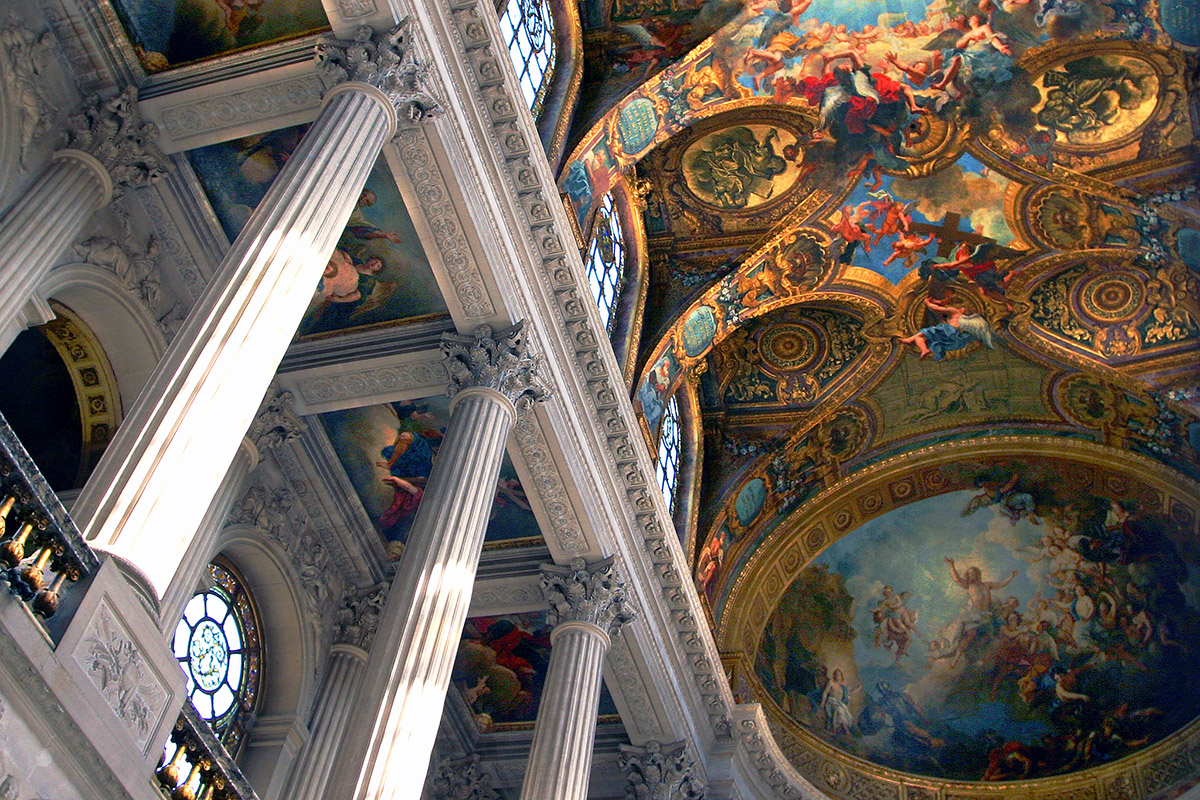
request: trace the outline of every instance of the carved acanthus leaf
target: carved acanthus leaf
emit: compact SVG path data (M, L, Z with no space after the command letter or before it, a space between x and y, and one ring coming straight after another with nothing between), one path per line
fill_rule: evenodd
M331 34L324 35L315 46L315 59L318 72L328 89L345 81L362 82L378 88L390 99L400 119L419 122L442 113L442 106L425 88L427 66L413 55L407 32L408 17L386 32L377 33L367 26L358 27L351 39L341 39Z
M552 625L573 621L591 623L605 631L614 638L621 628L635 618L634 610L628 605L627 586L617 578L614 567L614 557L609 557L589 564L582 558L574 558L569 565L543 564L541 568L541 587L550 607L548 622Z
M471 756L467 758L442 761L431 773L427 786L426 797L430 800L499 800L499 796L490 786L490 776L479 769L478 756Z
M294 402L294 395L290 392L278 390L273 386L267 393L247 434L261 455L301 436L304 430L303 425L292 409Z
M339 612L334 637L336 643L349 644L369 651L386 600L389 584L382 583L363 591L356 591L349 594Z
M509 398L519 410L549 397L551 393L539 373L544 363L544 357L528 355L522 331L524 324L523 320L496 332L488 324L476 328L473 337L447 333L442 335L441 346L447 371L452 382L446 392L450 398L462 390L477 387L492 389Z
M618 764L629 780L625 796L627 800L704 800L706 783L697 773L695 761L685 741L664 745L651 740L643 746L621 745Z
M90 95L66 121L62 139L62 147L84 151L96 158L110 173L117 194L128 188L148 185L166 176L172 169L169 159L157 146L158 130L156 125L142 121L138 108L136 88L131 86L119 94L105 101L97 95Z

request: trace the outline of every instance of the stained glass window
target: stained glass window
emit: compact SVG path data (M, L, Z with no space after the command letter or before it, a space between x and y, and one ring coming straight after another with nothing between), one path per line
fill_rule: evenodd
M678 403L674 395L667 402L661 424L658 446L658 455L656 470L661 490L669 508L674 510L678 484L681 447L681 436Z
M522 93L535 118L539 117L553 75L556 50L552 14L547 0L508 0L499 19L501 31L507 45L513 65L518 76Z
M195 595L186 606L173 638L173 651L187 677L187 692L199 715L208 721L228 750L233 751L242 737L246 718L253 707L258 688L262 655L259 624L255 608L241 580L230 565L223 562L210 564L208 570L211 587Z
M625 257L622 231L619 218L610 195L605 195L598 210L593 236L589 244L586 265L588 282L599 309L601 318L607 330L611 334L617 304L624 280Z

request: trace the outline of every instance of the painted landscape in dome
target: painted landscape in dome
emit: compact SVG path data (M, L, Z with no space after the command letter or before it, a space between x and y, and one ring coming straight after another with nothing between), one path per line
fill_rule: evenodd
M139 59L147 71L153 72L184 63L208 58L277 40L291 38L328 28L328 22L320 0L114 0L133 42Z
M411 403L395 403L329 412L319 415L331 442L366 511L389 546L390 553L397 556L402 548L389 545L405 542L418 509L450 416L448 399L435 397ZM498 541L540 536L540 530L514 467L506 454L502 464L485 541Z
M785 592L764 633L756 658L756 675L787 716L815 735L846 752L885 766L937 779L1003 781L1060 775L1118 760L1178 730L1200 713L1200 582L1196 576L1200 551L1169 518L1143 510L1129 497L1100 496L1068 486L1051 466L1004 465L956 470L977 488L920 500L864 524L822 552Z
M301 337L352 330L447 312L446 306L411 218L385 160L381 157L372 170L297 331ZM298 144L305 129L304 125L192 150L188 156L229 240L234 240Z

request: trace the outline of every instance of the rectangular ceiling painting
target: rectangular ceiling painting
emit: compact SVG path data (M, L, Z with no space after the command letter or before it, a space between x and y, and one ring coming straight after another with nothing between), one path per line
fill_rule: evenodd
M530 726L535 721L549 665L551 646L547 610L522 613L475 617L466 622L451 678L474 714L477 725L484 731ZM606 688L602 687L598 714L601 719L617 715L617 709Z
M447 312L446 306L412 221L386 161L381 157L372 171L315 291L297 333L301 338L391 324ZM305 127L299 126L191 150L189 158L226 234L234 240L299 142Z
M320 418L339 458L366 511L385 540L394 558L403 549L392 544L405 542L424 493L425 486L437 456L449 417L449 400L435 396L411 403L395 403L323 413ZM509 541L541 536L537 522L511 461L506 454L502 464L485 541Z
M328 28L328 22L320 0L114 0L140 61L148 71L153 72L278 40L293 38Z

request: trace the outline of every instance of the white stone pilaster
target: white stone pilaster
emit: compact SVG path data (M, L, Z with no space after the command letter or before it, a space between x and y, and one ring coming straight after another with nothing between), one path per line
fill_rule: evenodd
M554 624L550 662L537 716L529 759L520 800L586 800L587 796L605 654L618 630L634 618L627 604L625 587L614 576L612 557L588 565L583 559L574 559L569 566L543 565L542 588L551 606L549 621Z
M415 800L420 797L468 607L507 439L519 406L548 396L535 373L536 361L526 355L519 325L497 332L483 325L473 337L445 335L442 342L452 383L452 414L392 584L371 653L364 682L353 716L363 735L348 745L338 757L339 767L330 784L337 796L365 800Z
M386 584L348 597L340 615L329 664L314 702L310 723L310 737L293 770L284 796L296 800L321 800L326 797L326 787L335 766L340 744L351 728L352 714L366 667L368 652L377 629L387 590Z
M317 118L236 239L131 410L73 508L73 515L90 544L121 556L138 569L160 597L172 581L281 360L378 155L395 128L397 109L410 118L427 114L426 101L414 101L402 28L375 35L365 29L352 41L327 39L318 47L317 62L320 73L334 83Z

